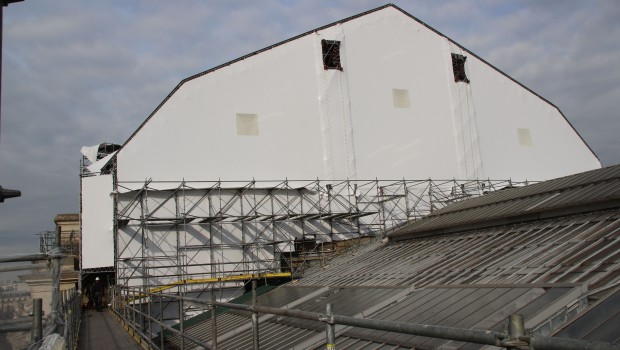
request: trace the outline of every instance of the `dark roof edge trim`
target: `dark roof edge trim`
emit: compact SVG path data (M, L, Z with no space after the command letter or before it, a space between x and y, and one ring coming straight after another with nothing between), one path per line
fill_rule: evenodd
M472 55L493 69L555 108L596 158L600 164L600 159L558 107L526 86L516 80L501 70L442 33L430 26L423 21L410 14L392 3L387 4L370 10L317 28L293 37L230 61L184 79L177 85L123 144L119 150L122 150L144 126L179 89L187 82L245 59L303 37L338 24L344 23L377 11L390 7L394 8L432 31L442 37L443 37L463 50Z

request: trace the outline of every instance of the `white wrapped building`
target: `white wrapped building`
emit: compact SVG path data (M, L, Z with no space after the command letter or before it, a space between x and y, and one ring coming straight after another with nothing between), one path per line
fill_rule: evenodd
M183 80L120 148L103 153L91 148L82 173L82 271L115 271L118 284L166 287L214 282L232 285L253 275L276 276L283 272L296 272L290 261L319 259L334 248L333 242L364 236L388 235L390 229L450 202L521 182L545 180L601 167L600 161L557 107L473 53L394 5L389 5L318 28Z

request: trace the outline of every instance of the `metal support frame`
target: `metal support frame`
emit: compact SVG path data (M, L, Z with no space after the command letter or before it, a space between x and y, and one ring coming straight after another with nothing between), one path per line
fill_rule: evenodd
M146 286L148 290L167 285L175 286L177 293L187 292L188 282L192 282L194 290L201 288L195 282L217 278L217 288L242 287L243 281L233 282L225 277L277 273L290 270L292 278L302 275L304 270L313 263L322 263L339 248L337 242L366 237L389 236L392 231L410 220L419 218L450 203L506 187L518 185L509 180L328 180L302 180L229 182L223 181L123 182L115 180L115 258L117 283L126 286ZM296 243L311 242L315 244L298 244L304 250L296 250ZM205 282L202 287L205 291L213 286Z

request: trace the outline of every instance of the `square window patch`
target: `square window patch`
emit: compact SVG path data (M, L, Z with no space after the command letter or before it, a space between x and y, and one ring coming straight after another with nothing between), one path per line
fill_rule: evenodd
M517 130L518 140L520 145L523 146L532 146L532 139L530 129L522 128L518 128Z
M236 116L237 136L258 136L259 134L258 118L257 114L247 114L238 113Z
M394 107L399 108L410 108L409 94L408 90L404 89L393 89L393 103Z

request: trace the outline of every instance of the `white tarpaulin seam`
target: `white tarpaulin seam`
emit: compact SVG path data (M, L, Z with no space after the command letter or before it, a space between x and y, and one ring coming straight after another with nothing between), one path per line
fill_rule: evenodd
M324 175L329 179L340 177L355 178L357 173L353 137L352 119L350 107L350 97L347 80L344 71L324 69L322 60L317 60L316 68L319 110L321 125L321 133L323 144ZM336 171L337 147L340 142L340 136L344 147L344 154L346 165L346 175ZM337 34L329 39L341 41L340 52L341 62L346 63L344 52L344 29L341 24L332 29L338 29ZM316 57L322 57L321 33L316 33L315 47ZM342 128L342 136L337 132L338 126L331 123L341 118ZM330 93L337 93L339 101L331 101L329 97ZM331 87L337 83L337 87Z
M453 134L455 138L455 147L460 176L467 178L478 178L483 176L482 169L482 162L479 145L479 139L475 114L475 109L472 96L470 83L454 83L452 79L453 75L451 58L451 54L456 52L463 54L462 49L452 44L449 40L445 40L444 43L446 62L446 74L448 86L448 92L450 103L450 112L452 116L453 126ZM456 90L458 97L454 96L454 89ZM456 84L455 88L452 84Z

